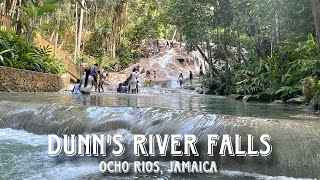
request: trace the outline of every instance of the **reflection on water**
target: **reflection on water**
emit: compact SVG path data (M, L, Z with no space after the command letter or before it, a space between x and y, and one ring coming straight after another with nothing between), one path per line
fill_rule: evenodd
M11 94L4 93L0 93L0 100L24 102L30 102L50 104L57 103L55 104L74 105L96 106L105 107L149 107L170 109L177 110L183 110L199 112L248 117L280 118L292 119L296 119L299 117L304 117L300 114L307 114L312 115L312 112L307 112L304 108L299 106L279 105L256 103L245 103L224 98L224 97L189 94L174 93L154 94L138 94L138 95L110 93L104 94L93 94L90 96L74 95L67 93L9 93Z

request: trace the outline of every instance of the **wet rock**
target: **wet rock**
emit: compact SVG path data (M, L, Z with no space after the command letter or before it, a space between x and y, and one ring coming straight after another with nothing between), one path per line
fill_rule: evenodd
M276 100L271 103L272 104L286 104L281 100Z
M229 95L228 94L227 99L234 99L238 96L235 94L230 94L232 95Z
M308 109L316 111L319 111L320 107L319 109L320 105L320 96L318 92L312 99L309 104L308 107Z
M298 97L296 98L292 98L286 101L286 103L291 104L301 105L304 101L304 97Z
M208 88L200 87L201 88L196 88L196 92L199 94L208 94L209 93L209 89Z
M0 91L7 92L55 92L59 91L64 88L63 87L63 82L62 78L57 75L50 74L31 71L0 66L0 75L1 79L0 84Z
M242 99L243 101L244 96L242 95L237 95L235 98L235 100L241 101Z
M193 90L197 90L195 89L197 88L192 85L188 85L190 86L185 86L184 89Z
M258 101L258 97L256 96L250 95L246 95L248 96L244 96L243 99L244 102L257 102Z
M203 89L198 87L197 89L196 87L196 92L199 94L203 94L204 90Z
M263 93L257 97L259 102L268 102L268 103L272 101L273 96L267 93Z

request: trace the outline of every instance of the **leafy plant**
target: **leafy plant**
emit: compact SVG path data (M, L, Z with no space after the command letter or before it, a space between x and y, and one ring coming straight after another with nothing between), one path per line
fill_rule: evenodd
M0 65L5 66L16 68L29 70L41 72L45 73L60 74L64 71L63 63L59 60L51 57L49 47L36 47L33 43L25 41L24 39L18 36L13 33L9 33L5 31L0 31Z

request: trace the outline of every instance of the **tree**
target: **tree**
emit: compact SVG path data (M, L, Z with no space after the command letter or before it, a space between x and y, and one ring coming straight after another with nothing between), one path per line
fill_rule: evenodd
M316 30L316 38L319 46L320 44L320 0L311 0L312 6L313 18L314 16L314 22Z

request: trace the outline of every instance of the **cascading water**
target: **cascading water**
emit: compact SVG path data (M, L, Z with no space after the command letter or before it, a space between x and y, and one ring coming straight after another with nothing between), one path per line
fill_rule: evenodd
M176 88L180 86L178 81L178 77L181 72L186 79L190 78L189 77L189 73L191 70L195 74L199 74L200 65L203 65L203 69L205 70L205 62L199 52L195 51L188 53L185 49L176 47L166 51L161 54L148 59L142 59L139 63L135 64L123 71L119 73L111 73L109 81L110 84L114 85L118 83L123 82L128 78L133 68L139 65L141 66L141 69L147 70L151 72L151 78L150 78L153 82L153 86L160 88ZM140 74L140 84L143 85L148 79L144 74ZM154 79L153 72L156 71L156 78Z
M116 159L129 161L140 160L157 160L163 162L162 166L168 166L168 161L175 160L188 160L190 157L142 157L138 158L133 156L132 143L132 134L194 134L199 138L198 147L200 156L190 158L197 160L215 160L221 173L212 175L182 175L166 174L162 177L130 175L121 175L112 177L118 179L139 177L152 179L157 178L175 179L179 178L190 179L234 179L279 178L279 176L287 176L299 178L320 178L320 155L319 151L320 145L320 122L318 118L298 107L291 107L280 105L254 104L247 104L233 101L220 97L177 94L157 94L153 95L147 94L139 95L113 94L93 95L89 97L73 97L67 94L27 94L0 94L0 155L1 161L4 166L0 166L1 178L18 177L34 179L52 178L54 176L58 179L64 178L79 179L101 178L103 175L99 173L98 166L99 159L91 157L83 157L67 158L63 156L52 158L47 157L47 135L52 133L60 135L68 133L77 134L103 133L108 134L124 134L123 142L127 150L124 155ZM273 150L269 157L224 157L218 156L210 157L206 155L207 146L205 137L209 134L228 134L232 136L238 134L244 137L248 134L258 137L262 134L269 134L272 138L271 143ZM247 148L247 141L243 140L242 149ZM106 160L115 160L113 156L106 156ZM258 149L260 145L256 144L254 148ZM30 171L25 169L34 169Z

